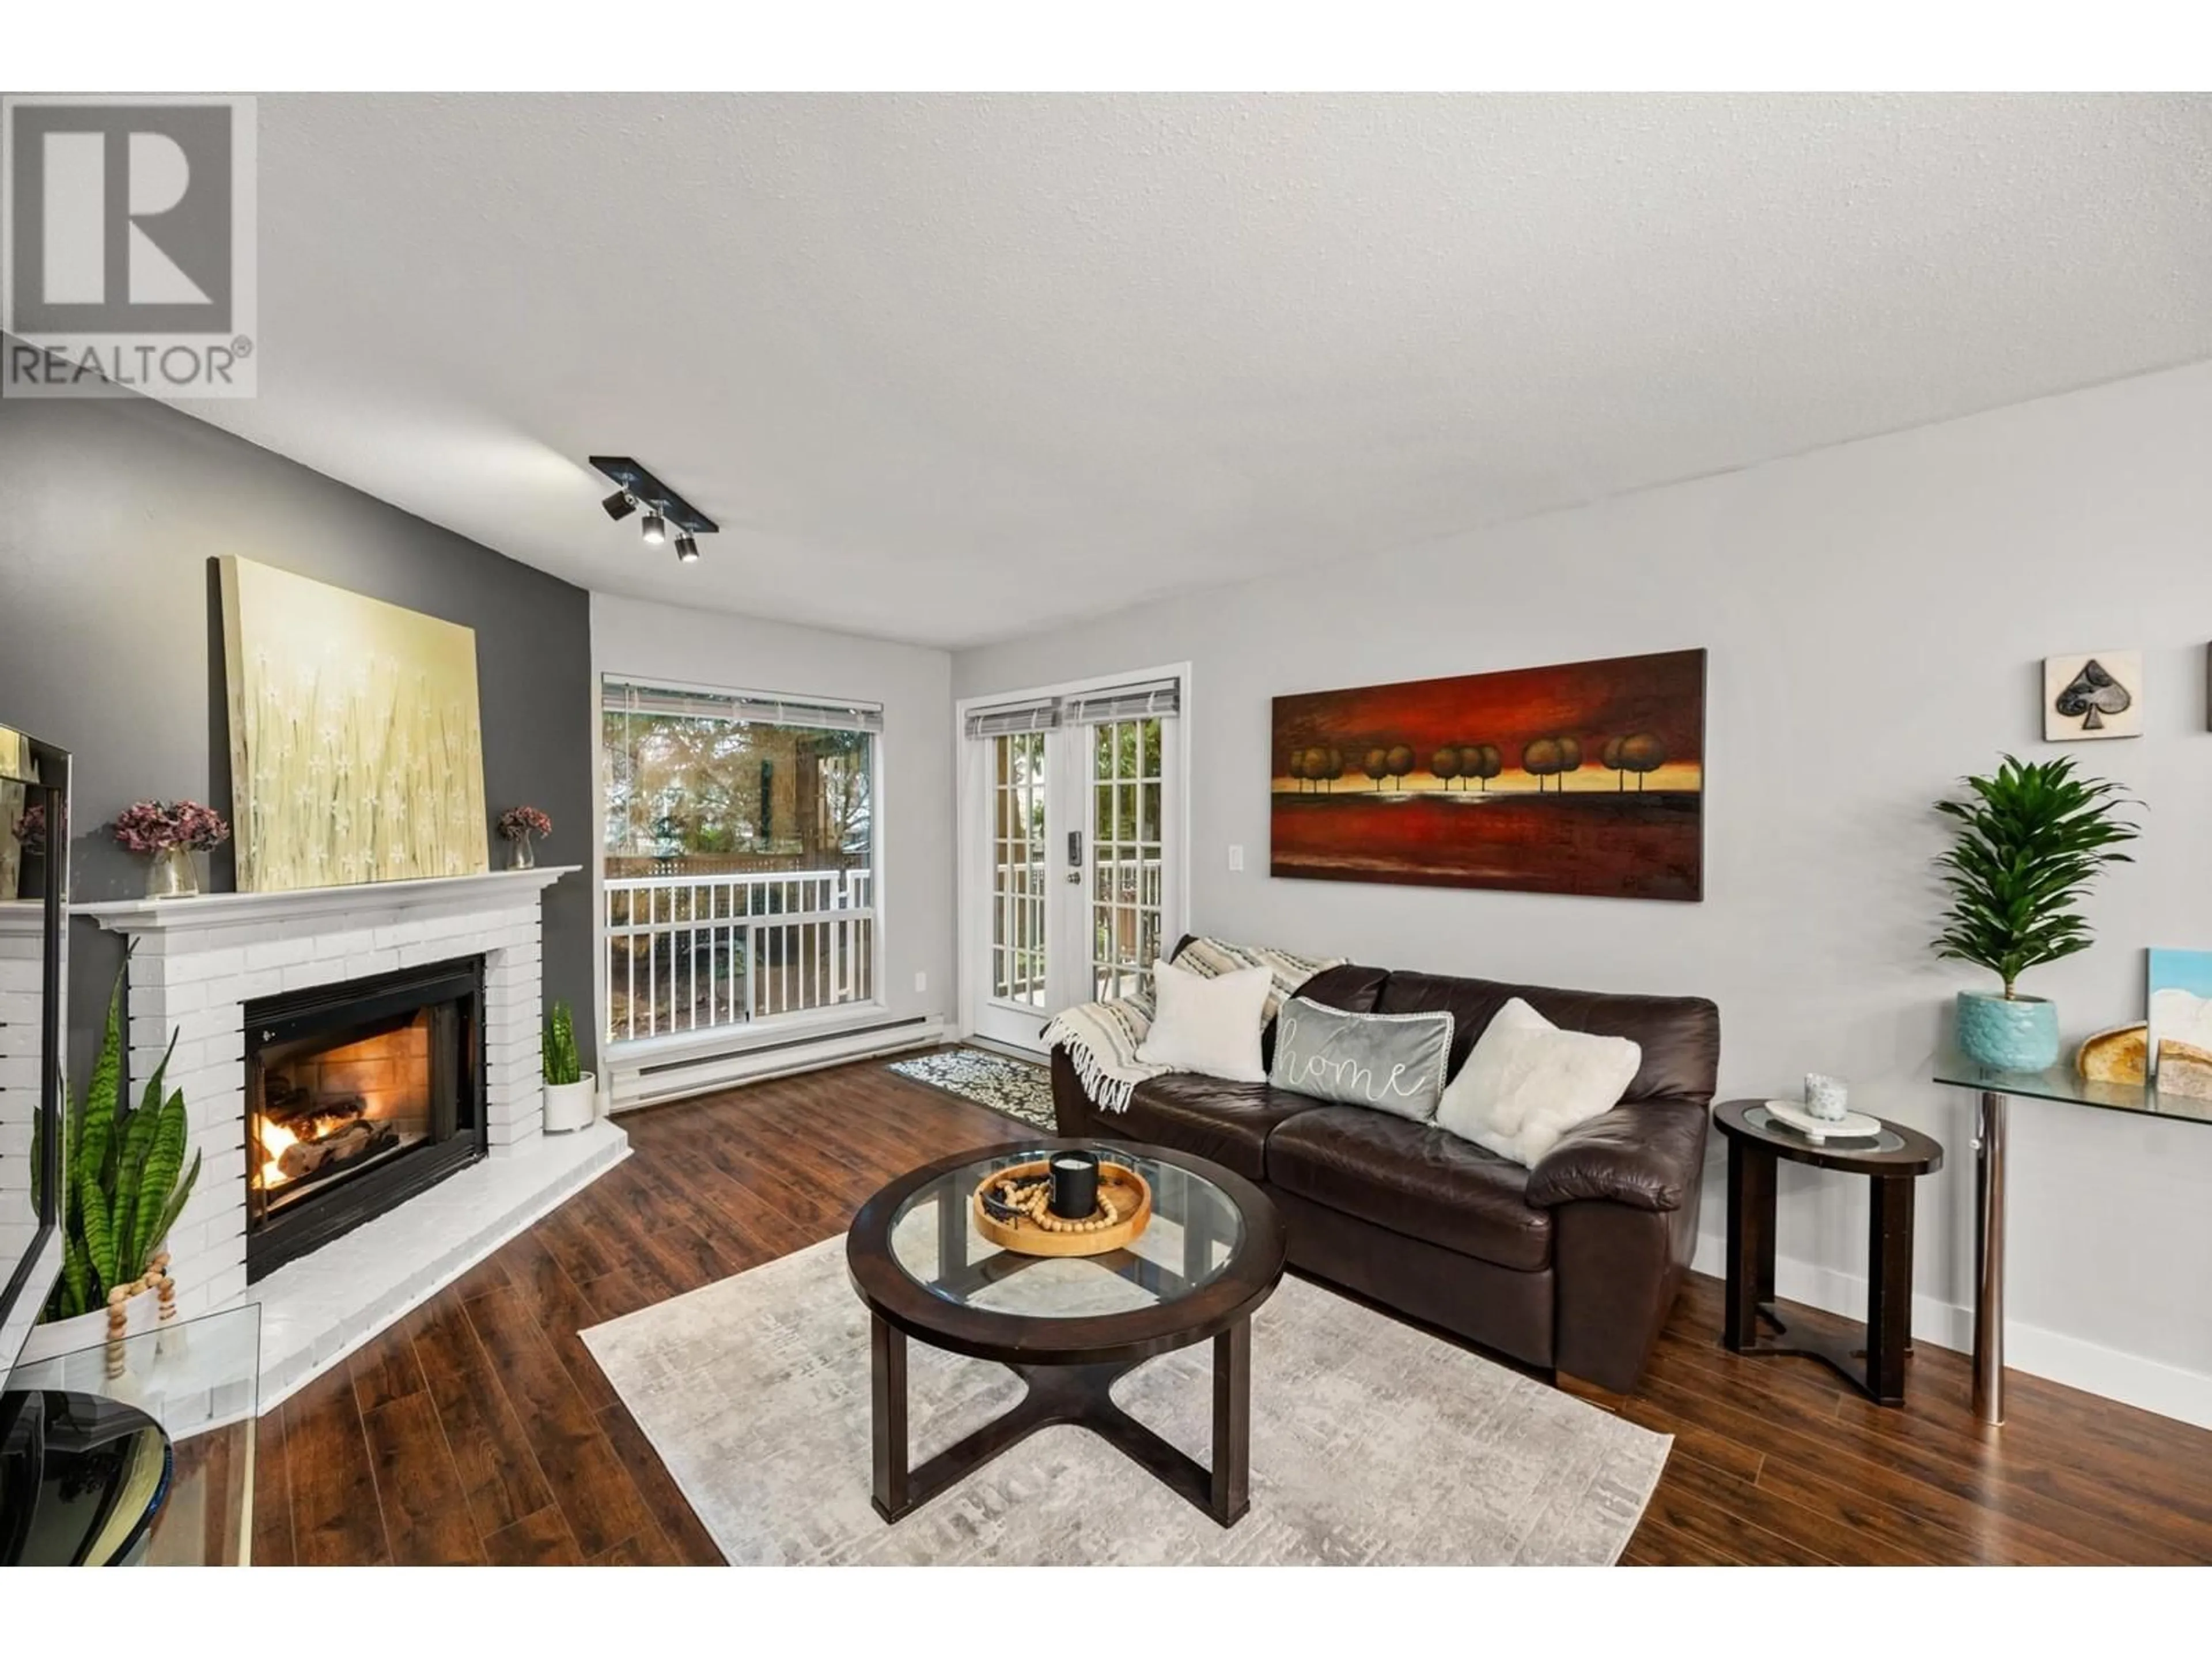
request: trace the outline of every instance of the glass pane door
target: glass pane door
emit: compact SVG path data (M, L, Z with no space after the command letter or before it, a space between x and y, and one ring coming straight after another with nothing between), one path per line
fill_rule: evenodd
M963 918L965 968L962 989L967 1029L980 1038L1036 1051L1049 1018L1078 1003L1148 994L1152 963L1174 943L1182 922L1179 721L1170 714L1139 713L1101 722L1069 720L1047 731L975 734L963 752L962 857L970 913Z
M1092 783L1089 839L1091 848L1090 996L1100 1000L1126 997L1149 990L1152 966L1163 945L1164 782L1162 720L1148 716L1079 728L1089 734Z
M1046 841L1047 732L1004 734L988 740L993 744L990 814L993 849L990 889L993 923L989 969L992 999L1044 1011L1048 994Z

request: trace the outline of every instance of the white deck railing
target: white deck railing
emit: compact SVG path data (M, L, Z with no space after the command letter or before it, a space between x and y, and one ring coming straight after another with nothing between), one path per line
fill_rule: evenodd
M605 882L609 975L609 1040L618 1042L739 1026L754 1020L871 999L873 994L875 927L872 872L861 869L609 878Z

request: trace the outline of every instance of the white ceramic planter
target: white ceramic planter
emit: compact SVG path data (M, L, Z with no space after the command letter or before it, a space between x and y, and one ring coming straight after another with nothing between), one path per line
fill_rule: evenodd
M587 1127L594 1119L596 1087L595 1073L583 1072L576 1083L544 1085L544 1128L549 1132L569 1132Z
M24 1344L18 1364L27 1364L86 1350L101 1345L107 1337L107 1310L104 1306L73 1318L34 1325ZM158 1292L149 1287L127 1299L125 1337L135 1337L154 1329L158 1316Z

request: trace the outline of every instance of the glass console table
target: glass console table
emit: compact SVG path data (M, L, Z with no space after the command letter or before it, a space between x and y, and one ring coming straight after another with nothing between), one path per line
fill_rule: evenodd
M2001 1072L1983 1067L1954 1054L1939 1062L1934 1078L1938 1084L1973 1090L1978 1100L1974 1146L1977 1156L1976 1258L1972 1404L1978 1419L1992 1425L2003 1422L2003 1331L2007 1103L2013 1097L2031 1099L2212 1125L2212 1100L2154 1091L2145 1085L2090 1082L2078 1075L2069 1060L2039 1073Z
M169 1440L167 1488L151 1497L149 1522L127 1559L153 1565L244 1565L249 1562L258 1395L260 1308L247 1304L17 1366L4 1376L5 1389L112 1401L152 1419ZM84 1407L56 1407L89 1421Z

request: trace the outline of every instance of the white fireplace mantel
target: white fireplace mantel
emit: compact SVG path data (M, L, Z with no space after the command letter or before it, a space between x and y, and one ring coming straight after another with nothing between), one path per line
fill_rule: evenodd
M124 934L252 925L374 910L404 909L429 905L482 904L487 907L522 902L581 866L552 866L462 876L374 883L264 893L226 893L157 899L148 898L70 904L70 915L91 918L105 930Z
M199 1180L167 1237L179 1304L187 1317L244 1299L262 1304L264 1406L327 1366L626 1154L626 1137L610 1123L550 1138L541 1132L542 896L577 866L548 866L526 870L269 893L229 893L71 905L70 911L134 942L126 986L128 1073L143 1079L167 1059L166 1084L185 1097L189 1148L202 1158ZM483 961L483 1112L489 1156L351 1232L247 1286L246 1012L258 1000L471 956Z

